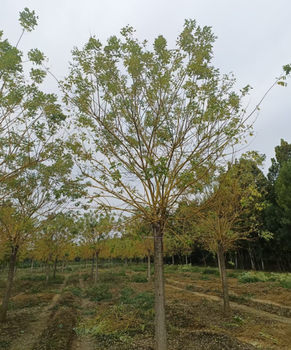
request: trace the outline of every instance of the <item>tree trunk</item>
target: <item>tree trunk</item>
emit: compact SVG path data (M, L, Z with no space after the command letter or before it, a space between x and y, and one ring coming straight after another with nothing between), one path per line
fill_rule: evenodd
M235 268L237 271L238 267L238 263L237 254L235 251Z
M96 262L95 271L94 280L94 284L97 284L98 276L98 260L99 252L96 252Z
M11 251L9 267L8 273L7 284L6 288L1 307L0 308L0 322L4 322L6 319L11 293L13 281L15 268L18 250L18 246L14 247L12 247L12 251Z
M223 291L224 309L224 311L227 315L230 311L229 296L228 289L227 278L225 262L223 246L221 242L218 245L218 259L219 261L221 278Z
M187 253L185 257L186 259L186 265L188 265L188 257Z
M166 327L165 304L164 277L163 252L163 233L161 227L161 223L158 223L153 226L154 244L154 264L155 276L154 280L155 298L155 343L156 345L155 350L167 350L167 338Z
M57 261L58 263L57 256L54 261L54 265L53 278L55 281L57 266Z
M63 257L62 262L61 271L63 274L64 268L65 260Z
M255 263L253 253L250 245L249 244L248 250L250 258L251 263L251 267L253 271L256 271Z
M31 262L31 274L33 272L34 264L34 259L32 259Z
M150 250L148 250L148 283L152 282L151 281L151 269L150 254Z
M50 272L50 268L51 254L49 254L49 257L47 261L46 277L46 287L48 284Z
M172 265L174 265L175 264L174 255L173 253L172 255Z
M128 265L128 261L126 257L125 259L125 265L127 266Z
M92 258L91 274L91 280L93 280L94 265L94 261L95 253L93 253Z

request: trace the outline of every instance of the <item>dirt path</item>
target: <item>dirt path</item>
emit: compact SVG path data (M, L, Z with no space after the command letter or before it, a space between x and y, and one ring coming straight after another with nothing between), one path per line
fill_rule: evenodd
M71 350L94 350L95 348L92 338L88 335L81 334L83 335L76 335L76 336L73 341L71 346ZM86 309L87 301L88 300L82 299L81 303L81 307L82 309ZM82 278L80 278L79 281L81 289L83 290L85 289L84 282ZM85 321L86 317L85 315L82 315L82 321Z
M38 339L44 330L47 326L48 320L51 314L51 309L55 306L59 299L61 295L61 293L55 294L51 301L51 303L44 307L42 311L36 320L29 325L25 333L15 340L12 344L10 350L31 350ZM65 286L68 277L66 277L63 283L60 287L60 293Z
M287 324L291 324L291 319L286 317L280 316L260 310L254 309L254 308L239 304L232 302L230 302L230 304L231 308L253 314L260 317L265 317L274 321L283 323ZM221 302L222 302L223 299L219 297L207 294L200 293L188 290L174 286L170 284L166 284L168 287L185 292L190 293L201 298L207 299L212 301Z

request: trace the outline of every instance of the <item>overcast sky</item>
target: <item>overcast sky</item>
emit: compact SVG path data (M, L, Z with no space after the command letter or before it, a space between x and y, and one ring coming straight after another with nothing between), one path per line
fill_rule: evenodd
M251 107L255 105L281 73L283 64L291 63L291 0L285 0L137 0L32 0L0 0L0 28L11 43L16 43L21 31L18 21L20 11L27 7L39 16L38 25L34 32L25 34L19 48L24 51L36 47L43 51L49 59L49 65L53 73L60 79L67 74L68 63L71 59L71 51L74 46L82 47L92 33L103 42L111 35L118 35L121 28L129 24L137 30L136 35L141 40L146 39L150 42L160 34L165 36L170 46L174 47L175 39L182 30L184 19L195 19L200 26L212 26L213 31L218 38L214 47L214 65L224 73L233 72L237 79L237 88L250 84L253 88L249 101ZM261 111L255 124L255 138L249 147L267 155L265 173L270 164L270 158L274 156L274 147L279 144L281 138L291 143L291 77L287 88L276 86L271 92L261 107ZM50 80L46 88L56 92L56 84Z

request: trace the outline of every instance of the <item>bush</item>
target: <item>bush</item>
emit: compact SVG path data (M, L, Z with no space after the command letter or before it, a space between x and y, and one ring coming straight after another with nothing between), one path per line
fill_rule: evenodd
M202 272L203 275L207 274L219 276L219 272L218 269L214 268L206 267L208 268L205 268Z
M103 283L102 285L101 283L86 289L85 294L86 297L89 297L91 301L95 301L110 300L112 299L112 295L110 291L110 285L106 284Z
M138 274L137 275L133 275L131 278L131 281L137 283L143 283L147 282L147 278L145 276Z
M131 288L127 287L120 291L121 295L119 301L120 303L125 304L129 304L135 308L136 309L148 310L153 308L154 304L154 297L153 293L149 292L143 292L136 294L134 292Z
M258 276L254 274L249 272L245 272L238 276L238 279L240 283L254 283L259 282L262 280Z
M46 275L42 274L43 275L39 275L23 276L22 275L21 280L34 281L45 281L46 279Z

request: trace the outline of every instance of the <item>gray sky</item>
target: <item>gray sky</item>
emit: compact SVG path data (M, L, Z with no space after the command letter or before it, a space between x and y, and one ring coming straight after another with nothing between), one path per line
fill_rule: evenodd
M39 16L38 25L34 32L25 34L19 48L24 51L36 47L43 51L49 59L49 65L53 73L60 79L67 74L68 63L71 59L70 52L74 46L82 47L92 33L103 42L110 36L119 34L120 29L129 24L137 30L136 35L141 40L146 39L152 42L154 38L161 34L165 36L170 46L174 46L175 40L182 29L185 19L196 19L198 24L212 26L214 33L218 38L214 47L214 65L224 73L234 72L237 79L237 89L249 84L254 88L248 101L250 111L281 73L283 64L291 63L291 22L290 18L291 8L291 0L154 0L49 0L0 0L0 30L4 30L4 37L15 44L22 30L18 22L19 12L27 7ZM281 138L291 143L291 77L287 89L276 85L263 104L254 128L256 136L249 147L267 155L266 170L270 164L270 157L274 157L274 147L279 144ZM56 84L52 80L47 83L46 88L56 92Z

